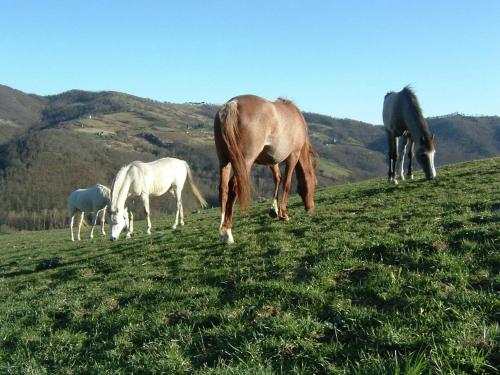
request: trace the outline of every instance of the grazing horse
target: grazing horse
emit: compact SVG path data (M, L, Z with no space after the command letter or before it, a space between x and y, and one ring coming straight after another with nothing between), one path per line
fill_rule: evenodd
M408 171L408 177L413 180L412 165L413 153L415 142L417 142L417 148L416 153L417 159L425 174L427 179L432 179L436 177L436 172L434 162L435 149L433 142L433 135L430 131L426 121L423 116L417 97L409 86L405 86L400 92L390 92L385 95L383 109L383 118L384 126L388 136L389 148L389 171L388 173L389 181L397 184L397 178L404 180L403 172L404 166L404 158L407 145L410 145L408 156L409 160ZM402 152L398 153L398 145L399 137L404 137L402 147Z
M243 95L231 99L220 108L215 117L214 124L214 136L219 162L220 181L219 190L219 201L221 209L221 219L219 231L222 241L227 244L235 243L232 234L233 209L237 196L243 208L251 202L252 191L250 170L254 163L270 166L273 173L275 186L271 216L287 221L286 202L291 185L292 173L296 171L298 190L307 212L314 208L314 194L317 182L314 171L316 166L316 155L308 139L308 129L302 113L291 101L280 98L273 102L251 95ZM285 174L281 204L278 209L278 193L281 176L279 166L280 162L286 162ZM234 174L231 178L231 172L234 167Z
M126 238L129 238L133 230L133 213L124 208L128 197L140 197L143 203L147 222L147 234L151 234L151 226L149 200L149 196L160 196L169 191L177 200L177 210L172 228L176 228L178 224L184 225L183 209L181 197L184 185L187 178L193 193L203 207L207 207L207 203L194 183L189 166L185 161L174 158L163 158L152 162L146 163L139 161L135 161L121 168L117 174L113 183L110 206L110 240L116 240L125 226L127 230Z
M110 197L110 189L107 187L100 184L97 184L93 186L85 189L79 189L72 192L68 198L68 208L70 220L70 240L74 242L73 229L74 216L75 216L77 210L81 212L80 220L78 225L77 240L80 240L80 232L85 212L92 211L93 215L92 226L90 234L90 239L93 239L93 233L97 220L98 214L102 211L101 222L101 229L102 235L105 235L104 225L106 210L106 206L109 205Z

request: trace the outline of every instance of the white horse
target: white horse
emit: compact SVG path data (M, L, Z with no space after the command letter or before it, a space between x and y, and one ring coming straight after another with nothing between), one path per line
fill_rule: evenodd
M397 177L404 181L403 168L405 151L408 144L411 146L408 154L409 159L408 178L413 179L412 168L413 149L416 141L417 147L416 153L417 159L423 170L427 179L432 179L436 177L436 171L434 163L435 148L433 142L433 135L430 131L427 123L423 116L417 97L409 86L405 86L400 92L391 92L387 93L384 99L383 112L383 118L384 126L388 136L389 146L389 171L388 173L389 181L397 184ZM404 137L401 154L398 151L398 143L399 137Z
M93 233L97 220L98 214L102 211L101 222L101 229L102 235L105 235L104 224L107 204L109 204L111 192L109 188L100 184L97 184L93 186L85 189L79 189L72 192L68 198L68 208L70 220L70 240L74 242L73 227L74 217L77 211L81 212L80 220L78 225L77 240L80 240L80 232L85 213L89 211L93 212L92 228L90 234L90 239L93 239Z
M151 234L151 226L149 200L149 196L160 196L169 191L177 200L177 210L172 228L176 228L178 224L184 225L181 195L183 187L187 178L192 190L202 207L206 207L207 203L194 183L189 166L185 161L174 158L165 158L147 163L135 161L121 168L115 178L112 188L110 207L110 240L116 240L125 226L127 230L126 238L129 238L133 230L133 216L132 211L127 212L125 206L128 197L140 197L143 203L147 222L147 234Z

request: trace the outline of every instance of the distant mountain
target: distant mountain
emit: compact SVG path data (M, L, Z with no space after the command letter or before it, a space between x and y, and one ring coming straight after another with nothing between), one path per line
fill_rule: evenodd
M46 99L43 97L27 94L0 84L0 143L3 143L16 135L20 135L29 128L39 123L42 117L42 111L46 104Z
M149 161L168 155L188 160L196 179L211 205L217 205L218 187L218 164L213 139L213 118L219 106L207 104L181 104L165 103L116 92L91 92L75 90L52 96L29 95L5 86L0 86L0 197L0 225L27 229L58 227L66 225L66 197L73 189L89 186L98 182L110 186L119 167L133 160ZM382 127L347 119L339 119L312 113L303 113L309 125L311 140L320 156L317 174L321 186L357 180L386 174L387 139ZM437 165L500 155L500 118L451 115L428 119L431 129L436 135ZM256 194L268 197L272 186L271 174L266 167L256 167L254 171ZM153 199L153 208L162 211L174 209L170 198ZM197 207L193 198L187 191L186 203L188 210Z

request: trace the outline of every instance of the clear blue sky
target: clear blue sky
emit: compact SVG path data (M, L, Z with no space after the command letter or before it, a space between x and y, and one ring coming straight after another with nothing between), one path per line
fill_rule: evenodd
M221 103L238 94L252 93L273 99L281 95L292 99L304 110L380 124L383 95L390 90L398 90L408 83L414 86L426 116L440 115L458 111L470 114L500 114L500 0L429 0L409 1L395 0L335 1L297 0L165 1L110 1L100 0L56 1L0 0L0 83L28 92L43 95L54 94L75 88L87 90L114 90L159 100L175 102L200 101Z

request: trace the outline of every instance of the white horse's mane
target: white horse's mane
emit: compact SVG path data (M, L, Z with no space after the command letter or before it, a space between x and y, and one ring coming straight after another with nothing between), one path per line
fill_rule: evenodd
M127 175L127 173L130 167L133 163L131 163L122 167L117 173L113 182L111 190L111 198L110 205L111 210L116 210L116 207L112 207L113 203L118 204L117 200L123 186L123 183Z

